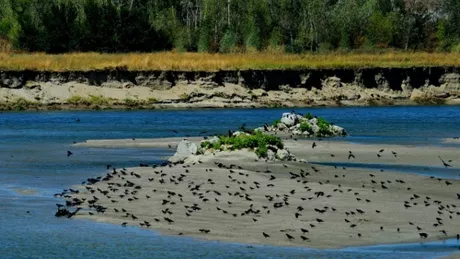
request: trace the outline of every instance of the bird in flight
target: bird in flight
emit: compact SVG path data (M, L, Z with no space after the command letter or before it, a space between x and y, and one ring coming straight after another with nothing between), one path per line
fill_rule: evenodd
M452 167L451 165L446 163L440 156L438 156L439 158L442 162L445 167L445 168Z

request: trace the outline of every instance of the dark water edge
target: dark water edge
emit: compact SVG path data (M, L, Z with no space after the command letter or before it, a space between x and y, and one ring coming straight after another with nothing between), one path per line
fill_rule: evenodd
M110 163L117 167L135 166L141 163L159 163L172 154L173 150L147 149L123 149L71 147L73 141L83 141L87 139L118 138L149 138L178 136L171 131L178 130L180 135L198 136L204 129L210 134L225 133L228 128L236 129L242 123L255 127L278 118L282 112L287 112L292 109L222 109L218 110L201 109L197 110L155 111L88 111L78 112L68 111L0 113L0 258L60 258L64 256L80 258L376 258L432 258L458 251L457 240L424 244L412 244L363 247L351 247L339 250L320 250L299 248L250 245L204 241L190 238L167 236L136 228L127 228L84 220L54 219L55 204L62 201L51 197L54 193L79 183L87 178L105 174L105 164ZM442 138L460 135L460 107L442 106L438 107L413 107L329 108L298 109L298 112L309 112L326 118L346 128L352 136L344 139L359 143L396 143L420 145L439 145ZM36 192L31 195L21 195L13 189L30 189ZM64 155L68 149L75 153L70 159ZM82 122L76 123L77 117Z

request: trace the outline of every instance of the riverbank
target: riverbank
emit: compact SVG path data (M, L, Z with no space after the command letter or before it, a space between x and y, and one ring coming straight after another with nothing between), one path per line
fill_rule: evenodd
M262 70L231 70L211 72L205 71L131 71L123 69L108 69L104 70L56 72L50 71L0 71L0 110L113 109L160 109L183 108L224 108L279 107L346 106L357 106L451 104L456 105L460 104L460 74L457 67L422 67L418 68L378 68Z
M335 248L348 246L421 241L454 238L460 231L460 226L457 221L460 212L456 193L460 182L455 180L440 180L422 176L392 172L352 168L337 168L294 162L269 161L259 160L253 152L239 151L235 152L219 152L214 155L198 156L183 164L155 168L146 167L119 169L108 179L89 186L89 190L81 187L79 194L70 194L72 198L92 200L97 196L96 204L107 208L104 214L85 210L78 213L76 217L131 226L142 226L165 234L190 236L206 239L245 243L322 248ZM377 154L392 163L417 164L421 160L426 165L439 166L440 162L435 159L440 153L446 160L451 152L440 147L418 149L393 145L389 146L363 145L322 141L313 150L311 141L299 140L284 140L286 146L297 158L315 161L329 157L329 161L347 161L351 150L355 158L351 161L371 163L380 159ZM177 139L159 139L155 140L138 140L153 147L172 147ZM86 146L125 146L129 140L107 141L87 141ZM427 239L420 239L423 234L427 234ZM87 201L80 206L88 207ZM446 234L439 232L445 230Z

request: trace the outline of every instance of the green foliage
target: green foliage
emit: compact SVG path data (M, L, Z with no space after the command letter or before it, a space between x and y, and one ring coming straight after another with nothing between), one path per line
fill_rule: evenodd
M220 45L220 52L225 53L229 53L233 51L237 44L237 39L235 34L231 31L227 31L221 40Z
M460 0L421 1L349 0L281 0L277 1L245 0L218 1L214 0L187 1L179 0L144 0L140 1L124 0L111 1L103 0L0 0L0 39L10 41L16 48L32 51L43 51L53 53L77 51L114 52L147 52L174 48L179 51L230 52L234 49L259 50L285 50L291 52L322 51L338 49L356 49L364 47L434 49L449 50L460 38Z
M263 146L259 146L255 151L255 152L258 157L262 157L263 158L267 157L268 153L268 148L269 147L261 145Z
M28 99L22 98L16 98L15 100L8 102L0 103L0 111L4 111L2 110L9 111L19 111L28 110L32 109L37 108L40 106L39 103L27 100Z
M277 125L281 123L281 120L279 119L277 119L273 121L272 125L276 127Z
M303 132L307 131L307 132L311 133L312 131L312 125L309 123L305 122L301 122L299 128L300 131Z
M138 108L142 106L143 104L144 106L144 102L142 101L137 100L129 98L125 98L123 101L123 103L126 107L131 108Z
M201 143L201 148L208 149L212 147L212 145L209 141L205 141Z
M73 96L67 99L67 103L74 105L77 105L82 104L84 104L82 103L86 101L86 99L80 96L76 95Z
M107 98L102 96L98 96L90 95L90 96L86 98L81 96L75 95L67 99L67 103L74 105L78 105L95 106L106 106L111 104L113 100L111 98Z
M305 114L304 117L305 118L308 120L310 120L314 118L314 116L309 112Z
M372 46L380 48L385 48L389 46L392 41L393 31L393 21L391 16L388 17L383 15L381 12L374 12L369 19L369 22L366 29L367 38Z
M233 137L225 136L219 136L219 141L212 144L208 141L202 142L201 145L202 148L207 149L221 150L225 148L232 150L239 150L245 148L255 150L256 154L260 157L267 157L268 147L270 144L279 148L283 148L284 146L280 138L272 135L266 134L259 132L254 132L251 134L241 134L238 136Z
M317 126L319 127L318 135L321 136L328 136L333 134L329 128L331 124L324 119L325 118L319 117L317 122Z

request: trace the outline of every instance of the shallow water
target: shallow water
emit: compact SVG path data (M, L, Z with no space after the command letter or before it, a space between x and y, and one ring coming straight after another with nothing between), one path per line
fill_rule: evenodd
M230 128L235 129L244 122L249 127L261 126L265 122L269 123L291 109L228 109L222 110L133 111L43 112L0 113L0 258L60 258L64 257L97 258L303 258L307 257L334 258L430 258L459 250L456 240L424 246L418 244L399 246L381 246L365 248L349 248L341 250L318 250L237 244L203 241L190 238L161 236L151 231L79 220L54 219L55 203L62 201L52 198L53 193L81 182L87 178L103 174L107 163L122 168L142 163L158 163L171 154L173 150L131 149L116 149L71 147L73 141L107 138L131 138L176 137L172 130L178 130L180 135L192 135L224 133ZM439 139L460 135L460 107L390 107L386 108L332 108L298 109L298 112L309 112L327 119L347 129L351 136L347 140L363 143L406 143L418 145L440 145ZM15 189L30 189L35 192L26 195L18 193ZM71 150L75 155L66 158L66 150Z

